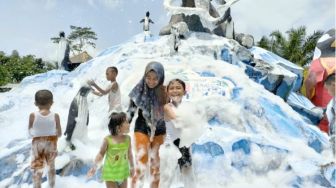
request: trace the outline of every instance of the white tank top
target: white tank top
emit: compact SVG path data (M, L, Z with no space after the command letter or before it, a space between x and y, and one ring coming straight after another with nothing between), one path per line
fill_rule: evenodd
M118 87L117 91L113 92L112 89L110 91L108 96L109 104L109 112L111 112L113 110L121 111L121 99L120 88ZM115 83L116 85L116 82L113 82L110 86L111 89Z
M165 121L166 129L166 134L165 143L171 143L178 138L179 138L180 132L177 128L175 128L174 122L171 120L167 121ZM172 106L172 109L175 109L175 105L174 107L172 104L168 104Z
M58 135L56 133L56 128L55 113L51 112L48 115L44 116L39 112L35 112L34 115L35 116L34 119L33 125L30 131L33 137L52 136Z

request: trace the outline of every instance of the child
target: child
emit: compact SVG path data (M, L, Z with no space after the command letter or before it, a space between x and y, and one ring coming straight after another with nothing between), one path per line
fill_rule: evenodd
M108 126L110 134L104 138L104 140L99 152L96 157L94 167L91 168L88 173L88 177L92 177L95 173L98 165L102 160L105 157L104 163L102 171L102 178L106 183L106 188L113 188L117 187L126 188L127 186L127 178L131 175L133 175L133 161L132 150L130 146L131 141L130 136L126 135L129 131L129 124L126 117L126 113L120 112L118 113L112 113L110 119Z
M40 111L31 113L29 119L29 125L28 129L30 136L33 136L32 143L32 155L31 168L33 172L33 182L34 188L41 188L41 180L44 167L48 166L48 177L49 187L55 187L55 164L54 162L57 155L57 139L61 136L61 132L60 119L59 115L50 111L50 109L53 103L53 97L52 93L48 90L40 90L35 93L35 104Z
M143 178L146 172L149 155L150 152L150 163L151 183L150 188L158 188L160 174L159 169L160 162L159 161L159 148L163 141L165 133L165 127L163 119L163 107L166 101L165 92L165 87L163 86L164 78L164 68L161 63L155 62L151 62L146 66L144 75L140 82L133 88L129 95L131 99L130 106L128 110L130 114L129 122L131 122L136 111L138 108L138 116L135 123L134 134L136 150L136 171L132 181L132 187L143 187Z
M176 116L175 111L178 106L182 103L182 98L186 93L186 85L182 80L178 79L174 79L169 82L167 89L167 95L170 102L164 106L164 114L166 127L167 131L167 135L165 139L165 147L172 147L173 143L179 150L181 157L176 161L178 164L182 173L184 182L184 187L196 187L190 184L194 181L192 181L191 166L192 162L190 150L191 149L184 146L180 148L179 146L180 142L179 135L180 134L179 129L175 128L174 121L176 121ZM166 171L164 175L165 181L160 184L160 187L170 187L171 182L175 168L171 166L169 168L171 172ZM172 159L176 156L167 156ZM171 155L175 155L177 153L171 153ZM172 149L168 148L166 149Z
M73 138L81 139L83 140L88 137L87 136L87 127L89 123L89 111L88 107L87 96L91 90L91 88L87 86L82 86L79 90L77 94L72 101L69 109L67 125L66 130L64 134L66 138L67 143L71 150L75 150L75 146L72 142Z
M325 87L330 95L332 96L332 98L327 106L327 108L326 113L329 124L329 133L332 150L335 157L335 153L336 131L336 124L335 126L336 121L336 117L335 112L336 108L335 97L335 73L333 73L328 76L325 81Z
M106 79L109 81L111 81L111 84L104 90L97 85L93 80L89 81L88 84L92 86L98 90L98 92L94 91L93 93L99 96L105 95L108 94L109 106L109 112L116 111L121 111L121 96L119 87L117 81L116 83L116 78L118 74L118 69L115 67L108 67L106 70Z

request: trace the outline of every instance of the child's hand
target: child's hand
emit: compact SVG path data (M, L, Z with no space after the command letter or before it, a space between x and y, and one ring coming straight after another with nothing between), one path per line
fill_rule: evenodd
M96 171L96 167L92 167L88 172L87 174L87 178L91 178L95 173Z
M87 83L89 85L94 85L95 84L94 80L88 80Z
M176 103L180 103L182 101L182 97L180 96L174 96L170 97L171 102Z
M134 168L130 168L130 176L133 177L135 172Z

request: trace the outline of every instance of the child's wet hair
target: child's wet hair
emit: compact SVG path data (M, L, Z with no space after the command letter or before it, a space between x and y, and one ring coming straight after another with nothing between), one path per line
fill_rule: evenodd
M110 67L108 67L107 70L111 70L114 71L118 76L118 69L114 66Z
M52 103L53 101L53 95L51 91L47 90L40 90L35 93L35 101L36 105L44 106Z
M185 82L177 78L172 80L168 83L167 88L167 92L170 86L173 82L177 82L181 84L185 92L186 90L186 86Z
M115 136L118 135L119 131L120 126L121 128L122 123L126 121L126 113L122 112L113 112L110 116L110 120L108 125L108 129L109 129L111 135Z
M324 85L331 85L335 84L335 73L333 73L329 75L326 79L324 83L326 84Z

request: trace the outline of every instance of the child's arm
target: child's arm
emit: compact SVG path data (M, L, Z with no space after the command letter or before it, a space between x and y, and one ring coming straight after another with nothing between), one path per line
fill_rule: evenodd
M56 112L55 114L55 118L56 126L57 136L60 137L61 137L62 133L60 122L60 118L58 114Z
M166 104L164 107L164 113L166 120L169 120L176 119L176 115L171 106L169 105L171 104Z
M98 96L103 96L103 94L101 94L101 93L94 90L93 89L92 93Z
M34 118L34 113L31 113L29 117L28 131L29 135L29 136L33 136L31 132L31 130L33 126L34 119L35 117Z
M108 143L107 142L107 138L105 137L102 145L99 152L96 157L94 162L94 166L91 168L87 174L88 179L89 178L92 177L95 173L98 167L98 166L103 159L105 155L107 148Z
M105 90L102 90L104 89L101 90L105 92L102 92L98 89L96 88L98 87L100 87L96 85L97 87L94 86L92 85L94 87L100 92L98 92L94 90L93 89L92 93L98 96L102 96L108 94L112 89L112 92L116 92L118 89L118 84L116 83L111 86L113 87L110 87Z
M91 82L90 83L91 87L92 86L96 89L103 95L105 95L109 93L112 88L113 87L110 87L105 90L100 87L93 81Z
M130 167L131 176L135 175L134 174L134 167L133 156L131 144L128 150L129 161ZM128 136L128 138L131 142L131 137Z

